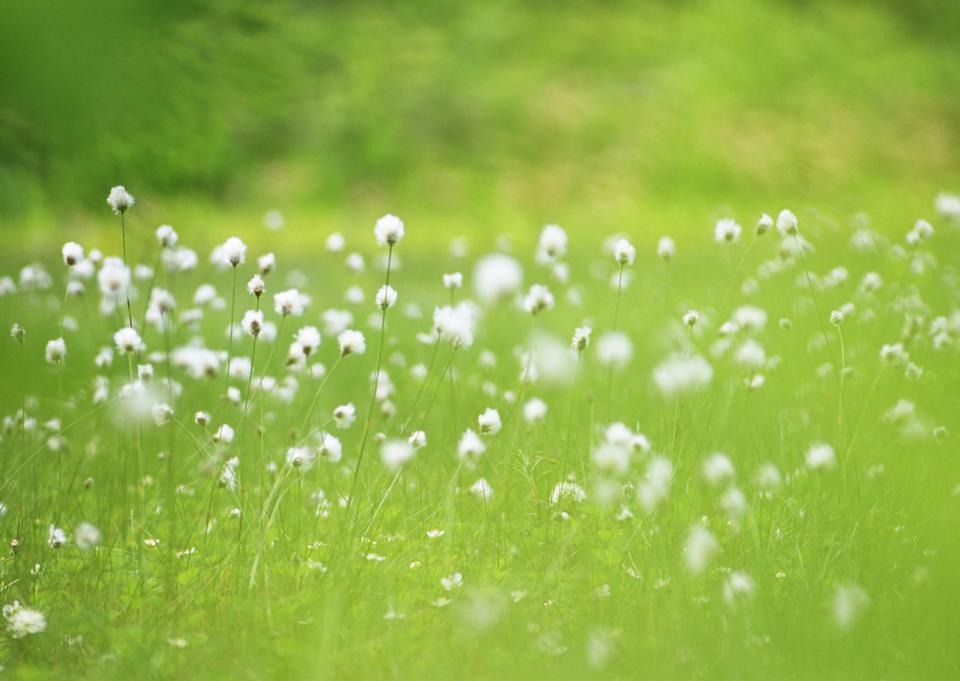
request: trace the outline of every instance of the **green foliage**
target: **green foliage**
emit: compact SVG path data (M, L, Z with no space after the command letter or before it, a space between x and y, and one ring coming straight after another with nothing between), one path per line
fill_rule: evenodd
M61 210L120 181L148 193L333 206L376 201L448 211L461 205L516 206L538 220L585 205L612 221L635 217L638 204L692 200L707 206L741 196L798 197L837 204L852 192L884 192L893 185L926 197L960 182L950 149L957 147L960 71L953 33L960 13L954 5L704 0L680 3L550 3L497 0L481 3L307 3L173 2L17 3L5 0L0 32L0 58L6 67L0 86L0 201L9 210L22 211L43 196Z

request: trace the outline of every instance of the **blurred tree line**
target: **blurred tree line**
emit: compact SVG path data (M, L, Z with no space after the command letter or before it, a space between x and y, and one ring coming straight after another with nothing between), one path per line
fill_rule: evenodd
M570 196L591 186L643 184L654 191L735 190L770 181L801 187L867 166L880 173L942 174L956 170L955 153L943 150L960 140L960 4L931 0L867 2L763 2L759 0L688 0L677 2L494 0L467 4L428 0L388 3L212 0L0 0L0 211L16 211L41 198L58 206L101 194L118 181L156 193L219 198L290 192L332 201L379 190L464 195L463 184L499 192Z

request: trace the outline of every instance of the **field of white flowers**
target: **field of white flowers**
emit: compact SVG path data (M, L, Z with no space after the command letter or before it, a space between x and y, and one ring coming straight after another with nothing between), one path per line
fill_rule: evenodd
M388 215L346 234L330 233L324 252L252 252L240 232L207 254L191 249L192 229L144 224L132 194L115 186L102 210L119 236L116 253L95 243L49 244L49 258L0 272L0 316L10 334L0 355L3 416L0 477L1 676L20 679L529 678L947 679L960 677L960 550L960 464L956 445L960 414L960 198L943 195L913 224L873 226L866 215L834 220L810 209L705 219L689 242L641 231L607 234L543 226L535 250L517 248L507 233L483 253L459 237L420 254L404 238L425 227Z

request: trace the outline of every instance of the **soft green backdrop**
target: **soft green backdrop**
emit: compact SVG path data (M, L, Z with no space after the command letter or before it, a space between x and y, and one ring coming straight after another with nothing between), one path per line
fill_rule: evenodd
M482 2L193 2L184 0L67 2L0 0L0 225L33 252L49 244L50 231L78 236L112 225L103 200L110 185L123 182L141 199L138 217L151 226L170 221L185 234L251 229L271 207L283 210L289 225L280 243L310 247L332 229L368 228L375 217L390 209L431 234L465 231L483 238L499 230L531 235L547 220L572 229L651 233L707 230L711 219L728 210L747 222L761 209L814 207L841 218L868 209L896 231L929 211L936 192L960 190L960 3L715 0L641 3L486 0Z

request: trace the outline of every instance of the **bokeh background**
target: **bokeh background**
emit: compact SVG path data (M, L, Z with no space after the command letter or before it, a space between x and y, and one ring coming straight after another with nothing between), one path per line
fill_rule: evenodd
M184 235L258 232L281 247L317 248L332 229L368 231L376 217L390 210L406 217L412 239L427 247L441 234L463 233L481 241L498 232L534 236L544 222L559 222L575 234L623 230L637 235L708 233L714 217L730 213L746 222L785 206L845 218L859 211L870 211L878 228L899 232L929 213L938 191L960 191L960 3L934 0L687 0L652 2L529 0L378 2L127 0L0 0L0 226L29 253L48 249L52 235L83 237L115 226L103 200L110 185L123 183L139 198L135 219L150 227L169 221ZM280 234L262 234L263 215L272 208L282 211L287 226Z

